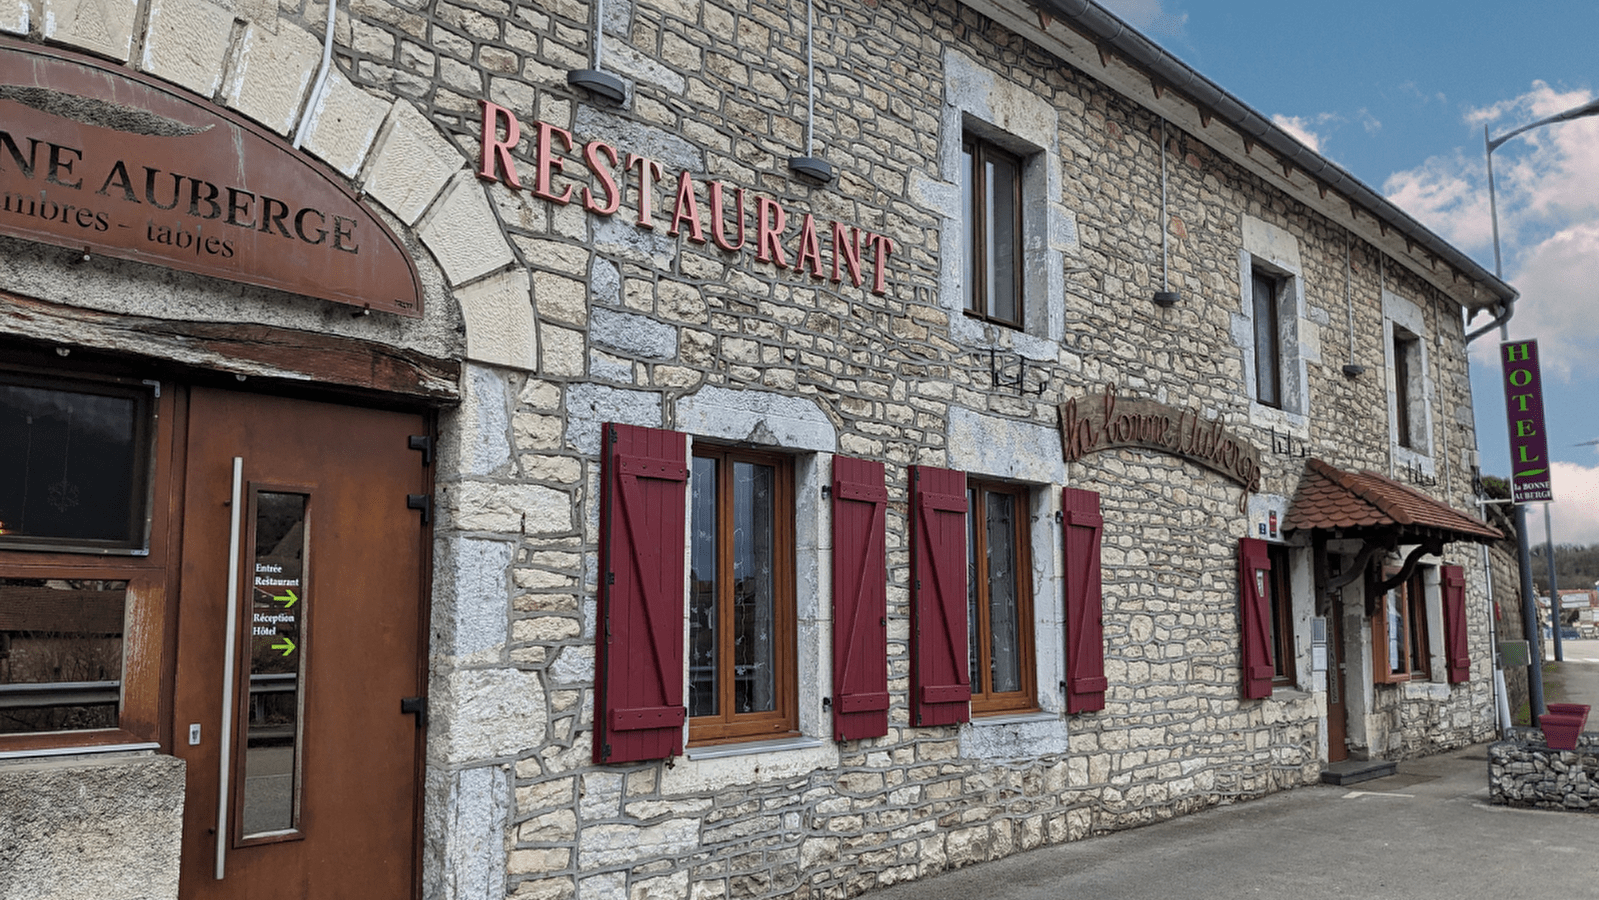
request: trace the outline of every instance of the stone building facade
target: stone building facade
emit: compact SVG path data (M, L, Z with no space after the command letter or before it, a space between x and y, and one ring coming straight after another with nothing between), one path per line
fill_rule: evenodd
M0 613L44 592L125 591L119 714L93 728L36 725L0 732L0 796L31 799L0 845L0 896L226 896L228 880L270 871L307 896L337 896L337 877L313 866L339 806L377 794L318 779L397 757L384 799L333 853L340 869L379 864L425 898L837 898L944 870L1315 782L1331 761L1435 753L1495 734L1489 608L1471 521L1476 450L1463 323L1514 299L1509 288L1349 176L1090 3L710 3L354 0L333 10L329 66L321 66L328 7L305 3L37 0L0 17L7 203L0 267L0 373L17 411L68 382L91 395L106 378L153 411L149 522L141 545L105 556L63 539L0 548ZM204 270L169 253L77 246L15 211L73 200L94 211L160 205L154 155L115 174L116 132L175 140L229 127L277 153L262 167L315 173L322 195L370 214L318 232L249 179L173 175L175 231L223 216L242 235L366 252L383 238L414 268L415 299L279 288L310 250L264 250L253 273ZM334 521L335 488L383 468L367 414L411 417L371 427L414 467ZM251 631L230 616L225 556L229 511L256 587ZM846 557L883 609L840 644ZM631 479L661 486L652 527L621 544ZM1064 406L1090 417L1108 401L1168 422L1092 424L1075 450ZM298 499L295 563L263 542L282 497ZM10 126L22 112L88 127L93 147ZM30 73L71 70L130 87L92 98ZM381 574L414 580L359 601L336 636L332 608ZM286 433L308 448L301 468L251 469ZM655 614L648 637L618 637L625 603ZM838 530L849 497L879 510L858 533ZM141 89L216 123L163 131L176 115ZM638 731L664 735L664 750L612 753ZM264 699L285 684L299 711L273 718ZM615 698L632 689L665 691L654 707L628 707ZM76 634L17 614L2 630ZM362 680L381 662L396 668L391 694ZM140 132L107 109L164 115ZM955 663L934 680L937 628ZM616 574L664 583L625 597ZM824 180L795 173L794 158L825 162ZM268 668L262 637L294 664ZM1376 492L1336 485L1364 471Z

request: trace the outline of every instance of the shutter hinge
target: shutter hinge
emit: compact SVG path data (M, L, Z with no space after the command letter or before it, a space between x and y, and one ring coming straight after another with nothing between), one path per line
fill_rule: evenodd
M827 709L831 708L832 704L831 697L825 696L821 698L821 703L823 708Z
M424 526L431 524L432 508L432 499L430 495L424 494L408 494L406 498L406 505L408 509L420 510L422 514L422 522Z
M922 586L921 580L919 578L915 580L915 587L917 591L921 590Z
M433 438L428 435L409 435L408 440L408 449L422 452L422 462L424 467L430 466L433 458Z
M1054 514L1054 518L1057 523L1063 522L1064 518L1063 511L1056 510Z
M602 745L602 750L601 755L602 761L608 759L612 753L611 745L607 743Z
M619 434L617 429L614 426L609 429L609 442L613 444L617 443L619 439ZM606 745L606 755L609 755L609 745Z
M831 493L831 487L828 485L823 485L820 490L821 490L821 496L825 498L829 497Z
M607 572L606 581L606 585L615 585L615 576L614 572Z

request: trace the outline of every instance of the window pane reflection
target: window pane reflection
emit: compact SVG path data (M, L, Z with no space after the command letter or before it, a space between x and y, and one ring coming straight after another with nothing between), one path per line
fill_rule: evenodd
M733 625L735 681L735 713L769 711L775 708L775 663L773 651L775 619L773 524L774 468L737 461L734 465L734 501L733 566L734 588Z
M304 700L302 681L309 599L305 581L306 514L308 497L304 494L259 491L255 493L254 550L250 573L251 581L249 682L241 832L244 837L293 830L298 818L297 774L301 745L300 723Z
M1017 616L1015 528L1015 497L1009 494L988 493L986 509L992 692L1005 692L1021 690Z
M716 460L694 457L691 477L692 495L691 520L692 524L690 584L689 716L716 715L719 711L717 692L717 545L717 465Z
M117 727L123 666L124 613L128 582L42 579L0 579L0 733L28 733Z
M136 548L143 547L148 459L149 395L145 390L112 385L87 385L78 391L49 387L21 378L0 379L0 479L0 542L17 545Z

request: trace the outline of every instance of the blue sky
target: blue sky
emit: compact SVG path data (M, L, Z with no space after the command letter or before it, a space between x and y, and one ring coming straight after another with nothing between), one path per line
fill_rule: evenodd
M1104 5L1199 71L1395 202L1492 272L1493 258L1483 153L1483 126L1495 134L1591 100L1599 88L1599 4L1593 1L1508 4L1465 0L1344 0L1336 3L1248 0L1099 0ZM1494 155L1505 277L1522 292L1510 337L1539 339L1556 501L1552 508L1556 542L1599 543L1599 444L1580 445L1599 438L1599 117L1539 128L1502 146ZM1508 444L1495 333L1472 344L1472 377L1483 472L1504 475L1508 470Z

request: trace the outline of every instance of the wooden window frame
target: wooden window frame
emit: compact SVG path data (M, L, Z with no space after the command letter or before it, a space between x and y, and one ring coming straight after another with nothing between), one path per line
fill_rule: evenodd
M1263 405L1280 409L1284 407L1282 370L1283 360L1280 333L1280 307L1285 279L1260 268L1252 268L1250 289L1253 344L1256 378L1255 401ZM1256 286L1263 283L1269 288L1267 302L1263 306L1255 296ZM1263 365L1262 337L1270 353L1270 379ZM1272 396L1266 395L1268 385ZM1266 314L1260 315L1263 308Z
M149 512L146 552L139 555L89 550L13 547L0 549L0 578L128 581L123 634L123 667L117 726L108 728L0 734L0 752L26 754L31 752L151 744L170 747L169 702L163 684L169 679L173 660L169 658L170 606L168 599L176 592L177 567L168 563L176 527L172 507L180 501L173 477L183 459L173 437L183 432L186 407L170 383L162 382L149 408L153 415L153 443L148 480ZM139 381L132 373L102 372L92 369L61 371L48 362L24 351L17 354L27 368L8 366L6 371L86 380Z
M962 139L962 164L965 169L962 175L963 203L968 211L962 252L968 255L971 263L964 273L967 285L964 302L966 315L1016 329L1024 328L1026 313L1024 274L1023 196L1022 189L1025 158L967 132ZM1016 318L1012 320L996 316L987 289L990 261L985 250L992 227L986 212L988 189L983 175L986 161L990 156L1006 160L1014 166L1016 176L1010 185L1015 213L1013 224L1014 245L1011 249L1015 263L1010 274L1016 299Z
M973 716L1020 713L1038 710L1033 615L1033 593L1030 538L1031 492L1026 486L1000 482L989 482L972 479L967 484L969 542L974 554L970 562L974 574L967 602L976 604L975 626L972 641L978 652L976 663L978 678L971 684L971 709ZM989 583L987 561L986 495L998 493L1011 496L1015 505L1014 529L1017 638L1020 690L1007 692L991 691L991 637Z
M1293 605L1290 587L1289 554L1287 546L1273 544L1268 546L1267 552L1271 565L1271 572L1268 582L1272 591L1271 598L1273 633L1273 643L1271 647L1274 669L1273 686L1293 686L1297 681Z
M1401 683L1412 680L1425 681L1431 679L1431 650L1424 569L1418 569L1407 581L1387 591L1379 598L1372 624L1374 682L1379 683ZM1391 661L1388 650L1390 637L1387 611L1388 597L1397 591L1399 595L1399 662L1396 669ZM1398 570L1387 570L1384 577L1390 577Z
M718 715L689 717L689 745L701 745L776 738L798 734L796 684L797 628L795 604L795 503L793 459L785 454L696 444L691 454L694 459L712 459L718 462L716 556L717 575ZM732 590L734 492L732 478L720 477L736 461L774 467L773 542L774 637L773 641L775 710L741 714L733 711L734 678L732 665L734 636ZM687 629L692 640L692 623ZM692 497L688 505L692 517Z
M1414 400L1410 383L1413 363L1419 362L1419 338L1395 326L1392 335L1396 441L1399 447L1415 450L1417 443L1414 436L1415 415L1412 406Z

